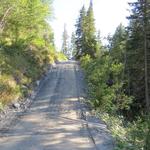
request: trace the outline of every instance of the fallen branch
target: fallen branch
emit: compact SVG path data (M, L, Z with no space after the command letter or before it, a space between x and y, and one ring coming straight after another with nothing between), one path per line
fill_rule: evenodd
M15 6L12 6L8 8L4 14L0 22L0 32L1 34L4 28L5 23L6 21L5 22L6 17L10 14L10 12L13 8Z

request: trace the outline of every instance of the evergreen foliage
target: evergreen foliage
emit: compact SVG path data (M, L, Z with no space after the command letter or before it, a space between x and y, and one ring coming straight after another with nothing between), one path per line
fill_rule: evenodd
M77 21L76 28L76 45L77 49L76 58L79 58L86 55L90 55L93 58L95 58L98 50L96 35L95 22L94 18L93 5L92 0L90 4L90 5L87 11L86 12L84 5L82 8L80 12L80 15Z
M148 1L143 0L135 3L130 3L130 4L132 8L132 13L130 17L128 17L130 20L130 24L128 28L128 35L126 59L127 64L126 65L126 72L128 81L128 93L134 96L136 100L136 101L132 107L136 114L139 109L144 111L147 106L148 110L150 108L149 103L150 103L150 99L148 98L147 100L146 96L147 94L149 98L150 91L149 88L150 87L149 83L150 79L149 80L150 69L148 64L150 63L149 60L149 48L148 43L150 42L147 37L149 35L150 27L149 29L150 18L148 17L150 8L147 2Z
M67 56L69 57L69 43L68 39L69 37L67 32L66 25L64 25L64 29L62 39L63 40L62 47L62 53Z
M76 28L76 40L75 40L77 51L75 57L78 58L79 58L83 55L82 52L84 48L85 38L84 39L85 27L86 24L85 23L85 18L86 14L85 7L83 6L80 12L80 15L77 21Z
M76 43L75 33L73 32L71 36L71 42L70 46L71 56L74 58L77 52L76 44L75 41Z
M115 33L109 40L109 47L105 48L102 45L100 36L100 32L96 32L92 0L87 11L86 10L84 5L80 11L79 17L76 24L76 32L72 34L70 48L68 42L68 34L65 25L64 27L63 38L62 53L55 52L54 37L53 32L47 21L52 15L52 0L0 0L0 110L2 108L13 100L18 100L21 98L30 94L33 84L46 70L50 63L54 63L55 60L67 60L66 56L69 57L72 50L72 55L77 59L80 59L81 66L84 70L89 90L89 102L107 124L116 140L117 146L116 150L149 150L150 144L150 116L149 112L150 108L150 35L150 4L149 0L138 0L134 3L130 3L132 14L127 18L131 21L126 29L121 23L116 29Z
M149 1L145 0L139 0L134 3L130 3L131 8L132 12L128 19L130 19L130 25L126 28L120 24L117 28L114 34L109 40L109 47L105 50L102 46L100 49L101 54L94 57L89 53L87 53L80 58L81 65L85 72L86 77L89 89L89 102L98 113L101 117L108 125L111 131L117 142L117 150L139 150L141 149L148 150L150 146L149 139L150 139L149 106L150 101L149 96L150 92L149 87L150 89L150 72L149 63L150 35L150 16L150 5Z
M126 31L124 26L121 23L116 29L116 30L113 36L110 41L110 54L113 60L113 61L125 63L126 59L125 61L126 46L127 36L127 31Z

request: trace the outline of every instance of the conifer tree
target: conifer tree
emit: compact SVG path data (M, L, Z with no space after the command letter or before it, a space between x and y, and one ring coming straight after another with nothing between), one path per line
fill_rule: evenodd
M96 39L100 46L101 45L102 45L101 37L101 33L99 29L96 36Z
M68 53L69 49L68 42L68 37L69 37L67 32L66 25L64 25L64 29L62 37L63 42L62 45L62 51L64 55L68 56L69 54Z
M90 5L87 12L86 18L86 22L85 26L86 24L85 30L86 28L85 33L85 43L86 43L84 48L83 51L84 55L89 54L93 59L96 55L97 51L97 47L96 34L95 21L94 17L93 4L92 0L90 1Z
M150 12L150 4L149 6L147 0L138 0L137 2L133 3L129 3L132 8L132 13L128 19L130 19L130 25L128 29L129 39L128 37L127 48L127 63L126 70L128 75L129 85L128 92L134 96L136 100L136 104L134 104L134 109L145 108L146 106L148 110L150 107L150 102L149 98L150 90L149 91L150 85L149 86L150 81L150 77L149 79L150 73L150 69L148 65L149 63L150 65L149 59L150 61L149 48L148 43L150 42L148 37L149 37L150 30L149 25L150 27L150 16L149 18ZM145 100L145 101L142 100L146 99ZM143 92L140 91L145 91Z
M80 14L76 24L75 27L76 25L76 32L75 34L76 38L75 42L77 50L75 56L76 58L80 58L82 55L83 50L84 46L85 38L84 39L85 29L85 21L86 11L84 5L80 11Z
M71 54L74 58L75 54L76 56L77 50L75 42L76 40L74 32L73 32L71 36L71 43L70 47L71 51L72 54Z
M93 6L92 0L90 2L90 7L89 5L88 11L85 11L84 5L82 8L80 12L80 15L76 25L76 39L77 51L76 58L79 58L88 54L89 55L93 58L95 58L98 49L96 37L95 21L94 17Z
M121 24L116 28L116 30L111 40L111 44L110 53L113 60L119 62L125 63L125 53L126 47L127 33L124 26Z

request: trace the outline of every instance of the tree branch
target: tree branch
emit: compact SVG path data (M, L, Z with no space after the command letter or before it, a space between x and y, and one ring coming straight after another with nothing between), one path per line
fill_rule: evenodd
M5 12L1 20L0 21L0 33L3 31L5 22L7 22L5 20L6 18L9 14L13 7L14 6L12 6L8 8Z

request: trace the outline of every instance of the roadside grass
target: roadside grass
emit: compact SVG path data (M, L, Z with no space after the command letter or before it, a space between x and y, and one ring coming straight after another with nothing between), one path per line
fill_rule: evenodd
M19 84L18 86L16 82L11 76L5 75L0 75L0 109L1 111L4 107L6 105L12 101L12 100L16 100L21 96Z

